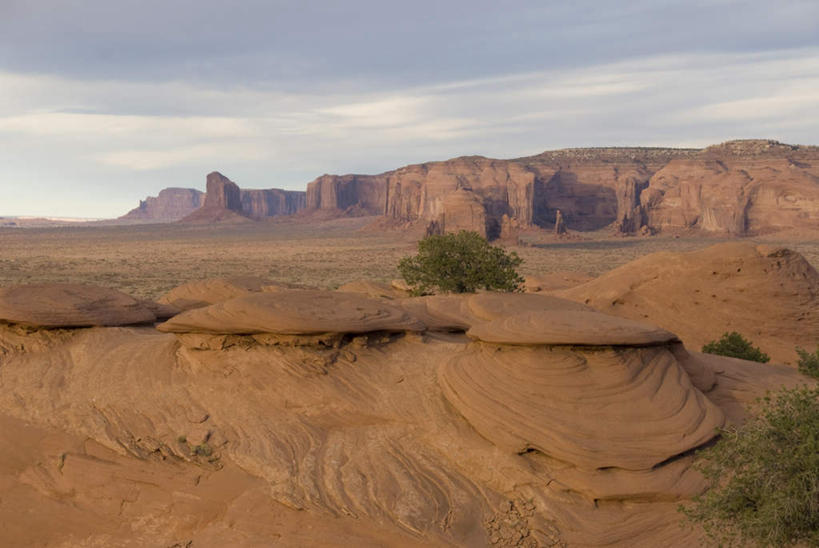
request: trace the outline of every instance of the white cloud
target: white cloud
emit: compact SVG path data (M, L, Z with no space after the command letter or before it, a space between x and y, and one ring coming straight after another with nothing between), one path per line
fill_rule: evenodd
M336 92L283 92L264 89L209 87L177 82L151 84L114 81L88 81L0 73L0 163L7 167L0 175L0 186L16 184L21 172L41 188L60 184L65 176L77 180L98 179L113 187L121 182L123 201L133 200L134 186L145 180L140 196L161 186L200 184L203 174L221 165L242 176L245 185L302 188L309 179L323 172L378 172L413 162L470 154L515 157L557 147L616 145L705 145L736 137L770 137L791 142L812 142L819 131L819 48L754 54L694 54L655 56L598 66L513 74L383 91L356 91L349 85ZM22 193L15 207L21 212L34 197ZM75 215L68 203L54 214ZM48 158L48 163L38 164L37 158Z

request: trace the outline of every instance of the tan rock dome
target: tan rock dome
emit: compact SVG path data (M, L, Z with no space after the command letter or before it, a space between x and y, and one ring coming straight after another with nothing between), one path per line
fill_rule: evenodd
M423 321L432 330L466 330L473 326L497 319L524 312L536 312L549 310L560 311L592 311L591 307L565 299L545 295L517 293L486 292L488 293L456 295L438 295L403 299L395 303Z
M443 365L439 372L440 384L447 399L482 435L499 447L519 453L534 449L554 459L585 469L614 467L630 470L646 469L708 441L724 420L723 413L695 388L671 351L663 346L625 349L585 350L568 347L492 347L488 345L476 345Z
M569 310L544 310L527 312L478 324L470 328L467 334L472 338L487 342L507 344L540 345L638 346L653 345L677 341L676 335L662 329L630 320L605 315L597 312Z
M316 290L290 290L273 293L251 294L217 304L183 313L158 326L159 331L181 333L243 334L270 333L282 334L359 333L378 331L423 331L426 325L405 311L381 300L372 299L356 294Z
M157 303L171 305L181 310L188 310L206 306L238 297L244 296L252 292L261 292L266 285L271 284L269 280L253 277L235 277L231 278L218 278L192 281L176 287L158 299Z
M687 253L662 252L648 255L611 271L590 282L558 293L562 297L585 303L604 313L649 323L674 331L689 348L697 350L705 343L717 339L726 331L738 331L771 356L774 361L796 361L795 346L812 347L819 332L819 274L803 256L795 251L743 242L730 242Z
M111 326L151 323L156 320L155 314L143 303L122 292L108 288L78 284L35 284L0 288L0 321L39 327L53 328L68 327Z

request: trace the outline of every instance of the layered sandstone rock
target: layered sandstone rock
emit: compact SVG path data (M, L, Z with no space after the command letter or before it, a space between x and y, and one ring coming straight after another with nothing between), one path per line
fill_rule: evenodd
M293 214L303 209L306 204L306 194L302 191L290 191L278 189L240 189L240 196L242 213L254 219L259 219Z
M380 300L372 299L359 294L316 290L290 290L271 293L251 294L206 307L188 311L172 318L158 327L159 331L181 333L248 334L269 333L289 335L306 335L326 333L363 333L377 331L421 331L426 328L424 324L401 309Z
M587 304L605 313L651 323L675 331L690 348L698 349L707 342L717 339L725 332L738 331L759 346L776 361L796 363L795 346L813 348L819 332L819 274L799 253L786 249L743 243L725 243L694 252L682 253L663 252L649 255L627 264L584 284L556 293L561 296Z
M178 221L198 209L203 203L204 194L200 190L181 188L166 188L159 192L157 197L148 197L140 202L139 206L119 219L130 221L166 223Z
M0 322L18 324L26 326L51 328L72 327L111 326L151 323L157 319L152 309L153 305L138 301L128 295L114 289L78 284L33 284L0 288Z
M815 226L819 219L819 148L752 140L730 142L702 150L646 148L568 149L510 160L469 157L409 166L374 176L349 175L343 176L325 175L309 184L306 208L361 212L434 227L433 231L451 231L446 225L478 231L492 238L500 236L504 227L514 221L519 227L538 226L552 229L559 209L566 224L576 230L596 230L610 225L624 233L695 228L706 231L740 235L790 228Z
M453 295L388 301L339 292L252 292L248 295L182 314L164 325L179 335L163 333L150 326L53 331L0 326L0 481L2 485L0 545L71 544L81 545L303 545L612 546L692 546L704 540L701 531L683 527L676 506L704 489L703 478L692 470L691 450L711 439L726 417L737 418L736 406L774 388L805 381L795 371L773 367L746 370L734 360L685 352L669 333L589 312L585 305L543 295L511 294ZM296 342L267 334L329 332L341 334L329 345L320 337ZM462 330L496 332L505 334L501 344L470 338ZM427 321L461 325L460 332L415 331L430 326ZM567 327L558 319L573 310L584 316ZM553 338L557 326L570 338Z
M158 197L149 197L139 206L118 220L133 222L173 222L181 220L196 222L223 221L227 220L240 221L244 218L260 219L293 214L305 208L306 193L302 191L291 191L279 189L241 189L233 182L219 172L212 172L206 176L207 194L193 189L168 188L160 192Z
M236 219L237 215L256 219L296 213L304 209L329 215L381 215L403 226L414 222L434 233L471 229L492 238L512 238L518 229L536 226L561 231L557 211L566 226L579 231L597 230L609 226L622 233L691 229L739 235L815 226L819 220L819 147L785 145L771 140L730 141L704 149L633 148L596 148L549 151L535 156L504 160L474 156L407 166L377 175L324 175L309 183L306 192L277 190L240 190L227 184L231 182L216 172L208 176L214 197L206 200L207 212L194 215L191 220ZM179 189L169 189L156 203L149 199L123 218L131 221L174 217L186 207L186 194Z
M271 281L254 277L235 277L233 278L218 278L192 281L179 286L169 291L158 299L159 303L173 306L182 311L203 307L250 294L252 292L261 292L264 287L272 283Z

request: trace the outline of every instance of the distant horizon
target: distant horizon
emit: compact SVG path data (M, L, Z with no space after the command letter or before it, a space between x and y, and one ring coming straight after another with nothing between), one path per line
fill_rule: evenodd
M625 0L615 3L511 0L501 4L487 0L400 3L356 0L340 3L326 0L228 3L221 0L89 0L78 2L0 2L0 177L1 208L10 215L110 217L165 187L194 187L213 167L249 187L299 190L319 173L380 173L398 166L469 154L497 158L527 156L553 149L626 146L702 147L742 136L762 136L789 144L816 141L819 126L819 1L795 0L774 4L761 0Z
M243 190L256 190L275 189L300 192L306 192L307 185L319 177L326 175L345 176L349 175L364 176L372 176L396 170L408 166L429 163L451 161L459 158L480 157L495 160L512 160L540 155L544 153L568 150L599 150L610 149L703 150L709 147L732 142L755 141L772 141L786 146L809 147L819 147L819 145L803 143L788 143L776 139L759 137L734 138L697 147L681 147L657 145L635 145L571 147L565 147L545 149L532 155L522 156L512 156L505 158L496 158L475 154L464 154L440 160L435 159L418 162L414 164L402 164L377 173L323 173L312 178L303 183L303 188L262 187L242 184L228 173L215 169L208 170L200 176L200 180L204 180L209 173L218 172L238 185ZM0 213L0 219L16 219L35 220L39 219L70 222L101 221L117 219L139 206L139 202L143 201L149 197L156 197L161 191L170 189L194 190L206 194L205 184L200 186L190 186L172 185L164 187L153 193L144 194L136 204L116 214L105 217L89 217L66 215L8 214Z

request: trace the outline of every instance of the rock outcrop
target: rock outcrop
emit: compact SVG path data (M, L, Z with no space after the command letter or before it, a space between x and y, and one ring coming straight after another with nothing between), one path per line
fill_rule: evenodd
M214 197L205 200L209 212L192 216L193 221L213 219L216 209L255 219L307 211L346 216L384 216L398 226L417 224L434 233L474 230L490 238L512 238L521 228L540 227L560 232L558 210L565 225L581 232L611 227L620 233L649 233L691 229L735 235L762 233L792 228L814 228L819 222L819 147L787 145L767 140L731 141L704 149L636 148L596 148L549 151L534 156L503 160L474 156L407 166L377 175L323 175L308 184L306 192L278 190L240 190L217 172L208 176L209 188L213 178ZM123 218L127 220L170 219L195 199L179 189L167 189L156 199L150 198Z
M819 274L799 253L786 249L742 243L725 243L694 252L680 253L664 252L648 255L611 271L593 280L555 294L589 305L608 314L651 323L675 331L691 349L698 349L707 342L718 339L724 332L738 331L771 356L774 361L796 363L795 346L811 348L816 344L819 331Z
M178 221L201 207L204 200L204 193L196 189L178 188L167 188L160 191L157 197L148 197L140 202L139 206L120 218L122 220L137 222L149 222L164 223Z
M614 148L561 150L510 160L469 157L409 166L378 175L323 176L308 185L307 209L354 211L433 227L433 232L469 228L493 238L501 235L506 217L521 227L536 226L552 229L559 209L566 224L576 230L595 230L611 225L622 233L693 229L739 235L814 226L819 222L819 147L785 145L774 141L753 140L730 142L704 149Z
M305 208L306 202L306 193L302 191L293 191L278 189L241 189L233 182L219 172L212 172L206 176L206 193L193 189L170 188L162 190L157 197L149 197L136 208L117 220L121 221L146 223L150 222L163 223L184 220L188 222L203 222L233 220L240 221L244 218L259 219L293 214Z
M306 202L306 193L302 191L292 191L277 189L240 189L241 210L243 214L254 219L260 219L293 214L305 208Z
M700 530L682 527L677 506L706 489L704 478L693 469L692 450L715 437L715 427L742 419L741 405L771 389L806 381L792 369L688 353L670 332L595 312L582 303L536 294L449 295L390 300L332 291L265 291L264 281L245 280L219 285L242 296L180 314L160 326L49 330L0 323L0 523L0 545L71 545L248 546L286 545L627 546L694 546L704 539Z
M216 171L207 175L206 187L207 189L204 204L201 208L182 219L181 222L192 223L225 222L241 222L249 220L242 208L240 188L226 177Z
M124 293L113 289L89 285L65 284L37 284L13 286L0 288L0 323L16 324L31 327L54 328L72 327L115 326L150 323L156 321L156 315L152 310L153 306L135 299Z

